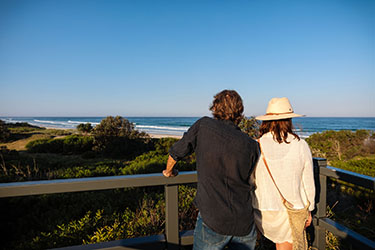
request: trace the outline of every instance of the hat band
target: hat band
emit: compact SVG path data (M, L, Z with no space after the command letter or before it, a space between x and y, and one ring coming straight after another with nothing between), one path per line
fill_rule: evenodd
M295 112L286 112L284 113L266 113L266 115L281 115L288 114L292 114Z

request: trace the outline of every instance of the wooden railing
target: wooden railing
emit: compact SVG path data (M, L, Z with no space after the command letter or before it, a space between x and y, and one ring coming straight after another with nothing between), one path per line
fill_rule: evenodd
M328 166L326 159L318 158L314 158L314 173L317 192L316 197L316 209L313 223L314 227L314 239L313 246L321 250L326 249L326 230L331 232L341 238L346 239L352 245L352 249L375 249L375 242L344 226L336 222L331 219L327 218L327 178L332 178L360 186L373 191L375 190L375 178L344 170Z
M181 172L178 177L170 178L166 178L160 174L150 174L102 177L91 177L87 178L38 181L7 183L0 184L0 198L60 193L103 190L110 189L134 187L159 186L164 186L166 203L166 212L165 235L159 235L130 239L87 245L67 247L63 249L75 249L79 250L88 249L102 249L106 248L129 249L177 249L181 246L192 245L193 241L193 236L191 231L185 232L179 232L178 215L178 185L182 185L197 182L197 176L195 171L189 172ZM328 166L325 159L318 158L314 158L314 167L317 191L316 202L316 211L313 222L314 228L314 239L313 246L321 250L324 250L326 242L325 237L326 230L330 231L336 235L346 239L357 249L375 249L375 242L368 239L361 235L326 217L326 210L327 178L333 178L374 190L375 184L375 178L370 177L339 169Z

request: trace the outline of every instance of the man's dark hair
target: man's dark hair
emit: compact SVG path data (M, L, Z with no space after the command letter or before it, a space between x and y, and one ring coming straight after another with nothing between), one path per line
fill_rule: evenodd
M240 96L236 91L232 90L224 90L214 96L213 104L209 107L214 117L219 120L229 120L237 124L242 120L243 116L242 114L244 110L243 104L242 100Z

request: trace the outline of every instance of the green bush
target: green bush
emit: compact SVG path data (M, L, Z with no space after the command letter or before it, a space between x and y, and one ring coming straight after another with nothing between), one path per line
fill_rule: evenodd
M252 117L248 118L244 117L241 121L238 126L244 133L248 134L251 138L255 139L259 137L259 131L260 123L258 120L257 121L253 115Z
M32 141L31 141L25 146L29 153L62 153L63 151L63 140L61 139L40 139Z
M40 232L28 243L20 245L16 247L36 249L42 249L83 244L89 244L151 235L155 235L164 233L165 214L165 201L163 192L157 192L145 193L139 198L139 192L126 192L135 200L139 200L138 206L132 207L127 207L119 211L114 211L110 209L100 209L96 210L95 214L89 210L81 217L57 225L50 231ZM196 191L195 187L179 186L179 208L180 230L190 230L194 228L195 220L198 211L192 204ZM90 199L95 197L93 192ZM112 194L110 198L115 198Z
M317 133L313 134L306 139L311 149L312 153L314 157L319 157L326 158L330 161L339 160L348 160L353 158L357 156L364 156L368 155L373 154L372 142L371 131L363 130L358 130L354 132L347 130L343 130L341 131L325 131L321 133Z
M156 153L161 154L168 154L168 152L171 146L179 140L175 138L159 138L161 139L156 139L155 145L154 145Z
M7 127L5 122L1 120L0 121L0 142L5 142L9 139L11 134L10 133L9 129Z
M77 126L77 130L84 133L89 133L91 132L93 128L91 124L92 123L82 123Z
M346 161L334 161L332 162L332 166L346 170L369 176L375 177L375 157L364 157L362 158L357 159L353 159Z
M93 138L88 136L74 135L69 135L64 138L58 139L41 139L29 142L26 146L28 152L33 153L46 153L67 154L81 154L88 151L92 150L93 144Z
M150 144L149 146L150 139L148 135L135 129L134 124L130 122L126 119L120 116L113 117L109 116L102 120L100 124L95 127L92 131L94 139L94 150L95 150L107 156L116 157L124 157L131 158L136 156L150 149Z
M80 154L86 152L91 151L93 146L93 138L89 136L72 135L70 136L66 136L63 140L63 153L68 154Z

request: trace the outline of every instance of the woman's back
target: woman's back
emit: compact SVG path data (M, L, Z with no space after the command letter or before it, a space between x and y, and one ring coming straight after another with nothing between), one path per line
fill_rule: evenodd
M265 114L255 118L262 121L259 129L261 137L259 141L262 153L261 158L258 162L255 172L255 178L256 188L253 197L254 217L258 228L262 234L276 244L276 249L287 249L298 248L307 249L307 243L304 228L310 225L312 220L311 212L314 208L315 189L313 171L313 164L310 150L306 142L300 138L294 131L292 122L292 118L304 116L303 115L295 114L288 98L272 98L269 103ZM287 211L282 201L281 195L295 208L300 209L299 216L300 220L290 219ZM272 179L266 166L268 166L274 181ZM303 209L310 204L307 211Z
M297 208L302 208L307 202L304 189L305 189L311 204L311 208L315 207L313 203L315 191L313 180L313 170L311 154L310 150L306 142L302 139L298 139L291 134L288 134L287 143L284 142L280 143L274 140L274 135L270 132L265 134L260 138L260 142L263 153L262 157L265 157L271 172L278 187L285 198ZM281 202L281 198L266 168L262 159L260 159L256 168L255 178L257 187L255 191L256 197L253 202L254 207L264 211L286 210Z

